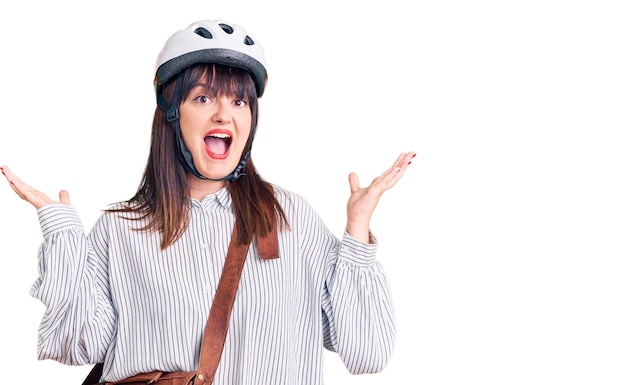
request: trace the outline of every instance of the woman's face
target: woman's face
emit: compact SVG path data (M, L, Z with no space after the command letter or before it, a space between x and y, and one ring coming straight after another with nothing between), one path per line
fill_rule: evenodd
M252 113L248 101L243 100L236 96L210 96L205 85L199 84L192 89L187 98L180 106L180 126L183 140L186 147L192 154L194 165L200 174L211 179L221 178L231 173L238 165L250 134L252 121Z

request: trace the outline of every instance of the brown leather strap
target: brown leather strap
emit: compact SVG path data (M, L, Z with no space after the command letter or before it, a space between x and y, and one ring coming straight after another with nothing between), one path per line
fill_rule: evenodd
M237 227L235 223L225 263L209 314L199 358L199 365L196 378L196 383L212 384L223 350L233 305L249 245L237 245ZM272 212L272 230L266 237L257 237L258 256L264 259L271 259L278 258L278 248L277 225Z

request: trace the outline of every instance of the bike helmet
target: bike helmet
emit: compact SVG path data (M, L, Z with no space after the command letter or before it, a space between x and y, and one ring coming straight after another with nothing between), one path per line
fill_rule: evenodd
M237 67L247 70L251 74L256 86L257 98L262 96L267 80L267 72L263 49L260 44L249 36L243 27L220 20L205 20L193 23L188 27L173 34L167 41L164 47L158 56L155 71L155 85L158 93L160 88L180 72L191 65L199 63L213 63Z

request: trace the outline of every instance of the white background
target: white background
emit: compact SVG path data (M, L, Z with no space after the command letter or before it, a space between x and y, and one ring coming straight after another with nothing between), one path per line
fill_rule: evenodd
M168 35L199 19L221 18L241 25L265 46L270 82L261 103L261 121L252 157L264 178L299 193L309 200L338 236L343 231L349 171L357 171L364 185L388 167L400 152L415 150L418 154L398 185L383 197L371 224L380 241L379 258L387 271L395 297L398 328L397 348L388 367L378 375L350 376L335 355L327 353L326 385L373 384L626 384L626 174L626 23L621 1L492 1L320 0L303 3L292 1L157 1L141 2L110 0L105 2L36 0L4 3L0 6L0 126L0 161L24 180L54 197L61 188L68 189L86 228L90 228L106 204L128 198L136 191L146 160L154 102L152 74L155 58ZM0 182L0 289L2 312L0 319L0 361L3 383L38 382L78 385L89 369L36 360L37 329L44 307L27 293L37 274L36 255L41 236L34 209Z

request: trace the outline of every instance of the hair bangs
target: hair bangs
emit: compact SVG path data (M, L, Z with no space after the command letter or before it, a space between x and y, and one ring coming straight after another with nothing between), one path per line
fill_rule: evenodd
M183 100L185 100L193 88L202 85L206 88L208 95L213 97L224 96L235 97L252 103L256 98L256 90L254 82L251 76L246 70L235 67L213 64L199 64L188 68L183 77L182 89Z

